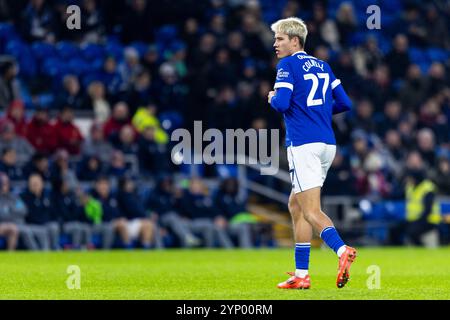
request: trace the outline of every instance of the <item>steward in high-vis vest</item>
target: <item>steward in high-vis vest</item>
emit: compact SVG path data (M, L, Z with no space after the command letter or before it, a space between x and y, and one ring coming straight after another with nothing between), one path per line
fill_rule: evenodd
M433 182L425 178L425 173L421 170L409 170L407 174L407 178L405 194L406 198L406 217L407 223L406 230L406 234L414 245L422 245L420 238L423 234L433 229L437 229L437 227L441 221L441 217L439 203L435 201L437 190L437 188Z

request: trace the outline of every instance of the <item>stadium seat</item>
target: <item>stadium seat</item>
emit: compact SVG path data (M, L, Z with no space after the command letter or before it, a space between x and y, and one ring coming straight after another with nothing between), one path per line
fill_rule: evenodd
M410 47L409 50L409 55L412 62L417 64L427 59L426 55L425 54L421 49L414 47Z
M117 62L119 62L123 60L123 53L124 49L122 45L118 42L114 41L110 41L106 44L105 48L106 54L115 58Z
M42 60L50 58L57 56L57 52L54 46L48 43L42 42L34 42L31 47L33 54L37 59L37 60L41 62Z
M104 59L105 54L105 50L104 46L96 44L90 44L92 43L82 46L81 50L83 57L86 61L92 61Z
M429 48L426 52L428 59L432 62L436 62L436 61L444 63L448 58L450 58L450 52L447 51L443 49L437 48Z
M80 53L80 49L69 41L62 41L58 43L57 42L56 48L60 58L67 60L74 57L78 57Z
M68 65L70 72L78 76L82 76L83 75L90 70L90 66L87 62L82 59L78 58L71 58L73 59L69 60Z

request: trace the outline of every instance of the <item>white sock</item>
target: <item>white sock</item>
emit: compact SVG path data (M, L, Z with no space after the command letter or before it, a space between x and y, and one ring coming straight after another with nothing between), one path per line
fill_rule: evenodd
M295 272L295 276L297 277L304 278L307 274L308 276L308 270L300 269L296 269Z
M340 247L337 252L338 257L340 258L343 253L345 252L346 248L346 246L344 245Z

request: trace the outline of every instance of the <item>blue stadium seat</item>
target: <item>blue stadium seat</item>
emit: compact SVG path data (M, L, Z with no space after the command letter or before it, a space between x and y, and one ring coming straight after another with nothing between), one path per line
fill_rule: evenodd
M44 60L45 59L52 58L57 56L57 52L54 46L48 43L42 42L34 42L31 47L34 56L40 61Z
M409 50L409 55L412 62L417 64L418 63L425 61L427 58L425 54L425 52L418 48L414 47L410 47Z
M20 39L15 30L15 28L13 24L9 23L0 23L0 53L4 53L5 48L6 44L12 41L16 41Z
M104 59L105 54L105 50L104 46L90 43L91 44L84 45L81 49L82 54L84 59L87 61L92 61L102 59Z
M444 49L438 48L429 48L426 52L428 59L432 62L445 62L450 56L450 52Z
M37 72L37 65L34 57L31 51L29 46L25 43L19 40L13 40L7 44L5 49L5 53L14 57L15 57L20 67L19 76L25 77L25 78L34 76Z
M0 249L6 249L6 239L4 237L0 237Z
M170 44L176 40L177 40L178 31L175 25L164 25L155 31L155 38L156 42L160 47L161 49L165 50L165 49L170 47Z
M57 42L56 48L60 57L63 59L67 60L74 57L78 57L80 53L80 49L75 45L72 43L68 41L62 41L58 43Z
M183 123L183 118L181 114L179 112L175 111L164 111L166 112L162 112L159 116L159 119L163 128L170 134L174 129L180 128Z
M106 54L115 58L117 62L119 62L123 60L123 55L124 47L118 42L114 41L110 41L106 44L105 48Z
M69 60L68 65L70 72L78 76L82 76L83 75L90 70L90 67L88 63L82 59L80 58L71 58L73 59Z

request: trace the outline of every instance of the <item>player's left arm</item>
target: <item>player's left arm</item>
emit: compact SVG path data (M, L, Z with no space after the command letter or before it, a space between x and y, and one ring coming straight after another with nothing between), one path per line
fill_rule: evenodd
M328 66L329 70L332 95L334 101L332 107L332 111L333 115L337 114L351 110L352 104L351 100L346 93L342 85L340 80L336 78L330 67Z
M280 112L285 112L289 107L292 94L294 87L294 78L293 74L292 69L287 58L284 58L278 63L277 68L277 74L276 81L274 87L275 91L270 91L268 97L268 101L274 109Z

